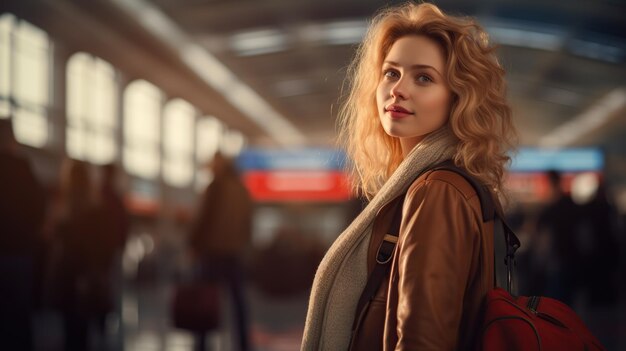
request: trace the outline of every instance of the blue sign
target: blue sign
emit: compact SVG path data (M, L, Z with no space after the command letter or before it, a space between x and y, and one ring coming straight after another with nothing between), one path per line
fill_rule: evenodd
M343 151L332 149L312 148L314 149L248 149L243 151L237 159L237 166L242 170L344 170L346 157Z
M514 172L543 172L553 170L568 172L602 171L604 166L604 156L602 151L598 148L591 148L542 149L540 148L520 148L517 154L512 155L512 162L508 170Z

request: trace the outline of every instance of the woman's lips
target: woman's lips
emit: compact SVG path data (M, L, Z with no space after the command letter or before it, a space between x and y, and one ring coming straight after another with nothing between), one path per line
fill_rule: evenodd
M413 114L409 111L401 107L397 106L390 106L384 109L388 112L392 118L396 119L401 118L403 118Z

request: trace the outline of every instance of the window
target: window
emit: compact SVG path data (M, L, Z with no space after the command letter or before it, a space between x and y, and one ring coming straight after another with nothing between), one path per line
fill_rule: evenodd
M9 102L9 98L11 95L11 83L12 77L11 72L12 42L11 38L14 25L14 17L9 14L5 14L0 17L0 118L7 118L11 112L11 106Z
M48 142L48 126L47 111L49 103L50 71L50 51L51 46L47 33L23 20L19 20L14 16L8 13L0 16L0 116L5 117L9 115L13 116L13 124L16 140L21 143L35 147L42 147Z
M216 118L206 116L198 120L196 128L196 160L199 165L202 165L210 161L219 148L221 138L223 129L222 125Z
M154 179L159 175L160 167L160 132L161 106L163 98L160 90L152 84L144 80L138 80L129 84L125 90L124 95L124 167L130 174L147 179Z
M193 106L184 100L176 99L167 103L164 109L164 133L163 137L164 157L163 174L165 182L174 186L182 187L190 184L193 179L194 165L193 158L195 110Z
M117 154L115 134L118 123L116 111L118 106L117 91L114 67L107 62L86 53L77 53L70 58L67 65L67 125L66 144L68 155L72 158L91 161L96 164L104 164L112 162Z

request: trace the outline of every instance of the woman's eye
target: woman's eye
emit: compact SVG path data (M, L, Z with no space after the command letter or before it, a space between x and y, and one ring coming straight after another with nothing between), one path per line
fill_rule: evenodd
M429 83L433 81L429 76L425 75L419 75L416 79L418 82L423 83Z
M393 70L388 70L384 71L384 76L388 78L397 78L399 76L397 72Z

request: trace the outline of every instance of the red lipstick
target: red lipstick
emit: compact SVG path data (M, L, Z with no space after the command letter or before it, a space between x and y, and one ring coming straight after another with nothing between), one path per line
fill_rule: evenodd
M390 105L385 108L385 112L389 112L392 118L402 118L414 114L401 106L397 105Z

